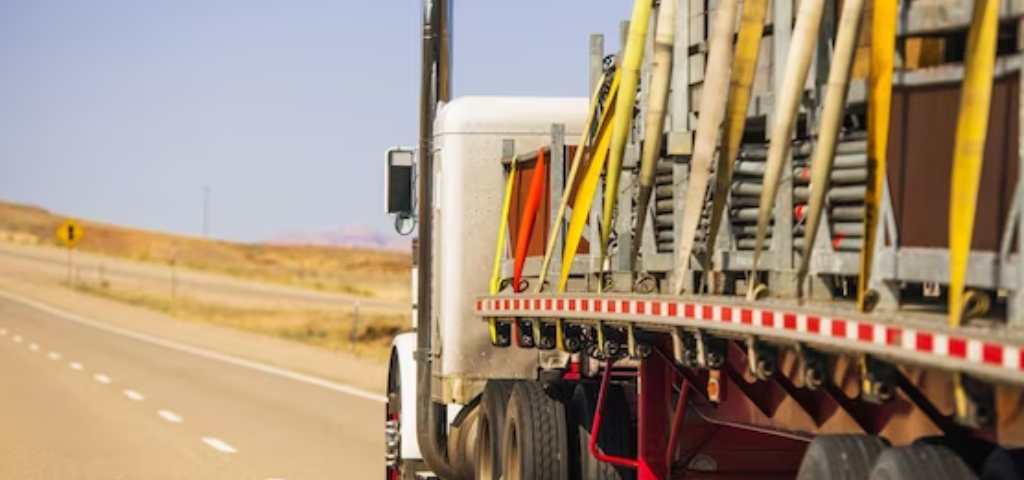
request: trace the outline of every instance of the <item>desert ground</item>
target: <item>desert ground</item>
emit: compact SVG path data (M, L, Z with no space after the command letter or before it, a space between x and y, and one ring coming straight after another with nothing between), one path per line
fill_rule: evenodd
M410 328L410 256L403 253L350 248L250 245L181 236L77 219L85 231L81 241L71 250L59 244L55 231L69 217L30 206L0 202L0 287L50 303L139 312L179 322L192 322L259 335L375 363L384 362L392 336Z

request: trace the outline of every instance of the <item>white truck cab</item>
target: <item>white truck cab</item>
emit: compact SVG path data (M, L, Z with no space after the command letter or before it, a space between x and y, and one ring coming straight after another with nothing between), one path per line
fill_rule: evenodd
M491 278L507 173L501 163L503 145L511 139L518 154L532 152L552 142L552 124L564 125L567 138L580 137L590 102L584 97L467 96L452 101L438 108L433 134L433 198L429 199L433 218L431 300L433 369L430 394L434 401L447 406L449 426L449 455L462 456L452 463L471 465L475 451L475 408L488 380L536 380L541 363L568 362L568 355L557 351L493 348L487 330L473 315L474 297L487 294ZM416 332L398 334L393 341L388 386L388 466L393 478L417 478L415 470L423 467L416 430ZM396 216L396 231L408 235L415 227L418 196L415 178L425 172L418 172L417 152L410 148L391 148L386 153L386 213ZM416 328L416 271L413 275L413 324Z

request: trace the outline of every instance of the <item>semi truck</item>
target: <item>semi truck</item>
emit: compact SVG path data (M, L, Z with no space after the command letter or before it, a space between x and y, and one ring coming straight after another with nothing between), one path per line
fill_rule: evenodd
M452 1L424 0L419 145L387 150L385 209L404 235L414 231L412 331L394 337L387 383L385 475L390 480L422 478L508 480L826 479L863 480L1023 479L1024 473L1024 238L1022 174L1024 0L635 0L617 51L606 54L603 35L590 36L589 94L577 97L471 96L451 98Z

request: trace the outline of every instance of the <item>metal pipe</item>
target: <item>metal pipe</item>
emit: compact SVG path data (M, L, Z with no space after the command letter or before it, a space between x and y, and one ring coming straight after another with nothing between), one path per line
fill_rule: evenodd
M619 466L636 469L640 466L637 460L605 454L597 449L597 445L606 397L613 369L613 361L609 359L606 363L602 378L594 415L592 422L588 447L590 452L597 460Z
M417 438L424 462L435 475L448 479L460 478L447 456L447 411L445 406L434 402L432 398L432 320L431 283L433 271L433 225L432 221L433 197L433 125L438 101L447 102L450 98L450 57L447 25L452 0L424 0L423 7L419 145L419 180L418 225L419 257L417 299L418 303L417 350Z
M853 185L829 188L826 193L829 203L862 203L866 190L866 185L863 184L859 185ZM802 185L794 188L793 193L794 199L801 202L807 202L810 197L811 187L807 185Z
M835 236L832 241L833 248L838 251L847 251L851 252L858 251L864 242L862 237L853 237ZM755 244L755 238L744 238L737 241L737 248L744 250L754 249ZM793 249L796 250L802 249L805 242L804 237L793 237ZM769 235L767 238L771 238Z
M866 155L866 141L861 138L863 136L858 133L847 135L836 147L837 163L839 163L838 157L853 155ZM738 156L739 159L754 161L766 161L769 148L766 144L748 144L742 146ZM795 158L804 158L809 157L812 151L812 143L805 141L794 141L791 146L791 155Z
M829 177L829 184L834 185L866 184L867 178L867 173L866 169L835 169L833 164ZM800 183L810 183L811 177L811 167L802 167L794 170L794 179Z

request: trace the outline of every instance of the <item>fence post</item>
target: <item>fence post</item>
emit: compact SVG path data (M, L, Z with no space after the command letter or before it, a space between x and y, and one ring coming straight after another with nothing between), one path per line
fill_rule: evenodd
M357 299L354 304L354 309L353 318L352 329L350 333L350 342L351 350L355 353L357 344L359 337L358 328L359 330L360 310L360 303Z

